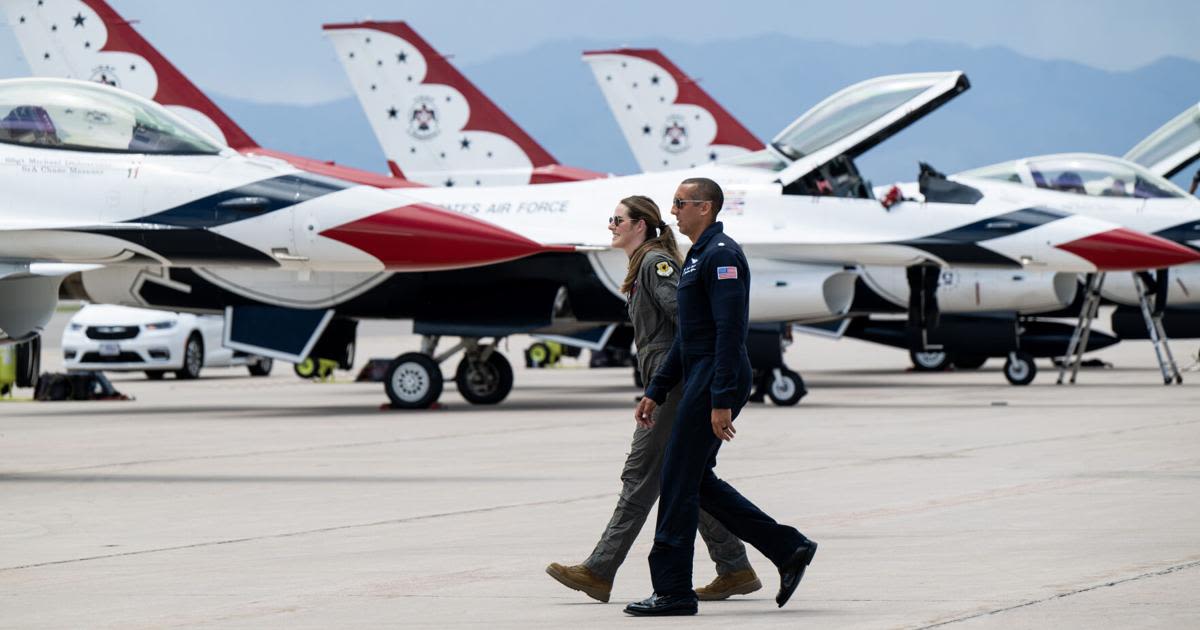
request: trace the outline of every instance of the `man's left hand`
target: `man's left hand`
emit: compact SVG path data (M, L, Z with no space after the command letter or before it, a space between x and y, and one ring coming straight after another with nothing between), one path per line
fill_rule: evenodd
M733 424L731 409L721 409L713 408L711 415L711 420L713 431L716 437L724 441L728 441L732 440L736 433Z

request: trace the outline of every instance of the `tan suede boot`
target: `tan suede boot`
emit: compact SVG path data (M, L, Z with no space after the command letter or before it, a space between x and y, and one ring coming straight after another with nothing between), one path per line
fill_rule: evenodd
M753 569L747 569L718 576L707 586L695 589L698 598L705 601L724 600L733 595L747 594L762 589L762 584Z
M558 563L552 563L546 567L546 573L565 586L574 590L581 591L593 599L607 603L610 598L612 584L601 579L584 565L565 566Z

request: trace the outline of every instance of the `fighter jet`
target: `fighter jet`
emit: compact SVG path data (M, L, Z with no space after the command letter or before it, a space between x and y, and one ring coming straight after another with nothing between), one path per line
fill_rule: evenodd
M415 278L401 273L384 280L364 279L356 292L336 297L326 292L321 299L307 301L308 306L339 304L367 316L415 317L417 331L430 336L423 361L406 355L394 360L386 388L395 403L417 407L435 400L441 386L440 373L429 357L439 334L464 335L468 353L456 376L461 391L477 376L489 373L499 379L484 379L490 403L506 395L503 357L478 341L501 328L509 333L537 327L530 324L560 320L612 322L622 317L613 269L623 271L624 262L603 251L567 260L548 255L492 267L451 280L455 273ZM746 226L768 226L773 236L755 244L765 252L779 251L773 282L756 283L782 297L790 281L805 279L809 263L789 261L789 256L841 263L848 257L904 262L982 257L985 264L997 264L997 252L1006 264L1019 264L1029 250L1026 263L1092 269L1093 247L1106 248L1113 238L1130 238L1146 257L1136 264L1154 266L1164 254L1173 259L1180 253L1156 240L1114 229L1112 225L1060 216L1050 210L1022 208L1020 220L984 229L1007 236L989 239L986 247L977 247L977 233L952 231L995 215L974 210L964 214L955 208L929 213L933 224L904 226L905 217L872 226L860 219L888 214L873 201L842 210L843 220L821 215L820 198L807 199L802 213L812 216L802 233L813 235L807 242L787 238L788 219L796 214L784 204L772 212L766 203ZM589 242L585 232L624 194L671 187L685 174L677 174L675 179L652 182L623 181L615 188L585 189L582 185L632 179L613 178L592 182L478 189L483 192L523 195L530 189L554 190L550 199L483 202L456 200L454 209L480 216L499 225L516 226L534 240L572 234L572 241L595 245L608 244L599 238ZM208 297L250 307L265 303L298 306L297 294L323 292L288 289L281 300L267 288L279 287L281 279L268 286L227 275L209 283L216 291L179 291L158 303L178 308ZM781 198L779 183L757 181L762 172L746 167L747 179L730 199L725 215L732 221L747 213L744 195L769 190L771 198ZM176 84L181 76L130 29L122 43L161 74ZM27 52L43 39L55 41L52 29L17 31ZM418 288L401 294L412 299L390 299L371 290L394 281ZM146 297L146 285L162 294L163 283L144 283L139 297ZM787 309L802 301L790 295L780 302ZM805 282L802 289L818 294L823 290ZM69 49L86 59L85 47L75 46ZM122 21L105 26L115 30L128 25ZM927 217L914 205L911 216ZM1060 248L1046 248L1046 242L1061 244ZM29 61L40 72L36 56ZM530 295L528 300L513 299L517 295ZM784 319L781 313L771 313L773 319Z
M396 193L304 173L280 161L239 155L157 104L127 92L92 82L57 79L13 79L0 81L0 186L5 192L5 204L0 209L0 247L5 259L0 287L0 328L9 340L24 340L39 333L54 310L59 281L69 271L105 265L202 265L294 270L417 271L459 268L516 259L548 250L543 246L495 226L413 200L401 203Z
M1200 204L1160 177L1116 158L1076 154L1031 158L971 171L946 179L939 174L922 182L874 190L881 199L909 198L973 203L987 195L1012 202L1047 206L1097 217L1190 245L1192 223L1199 218ZM1012 345L1017 322L1012 317L1060 311L1073 304L1080 294L1075 274L1012 272L972 269L945 269L936 282L936 301L943 314L1011 312L1013 316L950 319L937 336L946 346L973 347L979 355L913 349L911 353L917 369L941 369L953 360L959 367L974 367L996 353L1011 355L1005 373L1015 382L1033 378L1031 356L1060 356L1072 332L1061 324L1025 318L1021 321L1020 355L1002 350ZM683 110L705 109L704 120L733 121L725 127L739 129L736 120L658 50L624 49L583 54L642 168L659 171L668 160L660 160L670 146L667 120L677 119ZM1200 152L1200 136L1193 107L1129 152L1170 174L1182 169ZM911 304L909 276L896 268L863 266L852 311L860 313L906 307ZM846 323L838 332L902 347L911 345L905 322L871 321L860 318ZM1131 274L1108 275L1103 295L1119 302L1138 304L1143 294ZM1194 265L1175 268L1171 294L1186 293ZM664 77L662 94L629 89L647 76ZM698 150L719 150L713 133L707 131L692 138ZM1097 349L1116 340L1097 334L1088 349ZM1040 190L1011 190L1011 182ZM952 182L966 184L967 197ZM936 190L927 196L926 183Z

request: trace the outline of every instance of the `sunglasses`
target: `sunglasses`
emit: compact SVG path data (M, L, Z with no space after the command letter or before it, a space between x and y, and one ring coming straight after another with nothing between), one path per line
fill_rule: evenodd
M626 217L618 216L609 216L608 221L609 225L616 226L620 226L623 222L632 220Z
M682 209L685 204L694 203L703 203L709 200L686 200L677 198L673 198L673 204L674 208L678 209Z

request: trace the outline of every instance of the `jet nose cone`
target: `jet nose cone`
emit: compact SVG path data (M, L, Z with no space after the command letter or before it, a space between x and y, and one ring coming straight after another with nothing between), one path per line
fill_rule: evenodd
M462 268L507 261L546 251L559 251L564 249L545 246L495 225L433 206L419 203L394 208L321 232L322 236L342 242L366 252L382 261L386 268L393 271L427 271Z
M1123 228L1118 228L1059 245L1059 248L1090 261L1101 271L1120 271L1156 269L1200 261L1200 254L1189 248L1163 238Z

